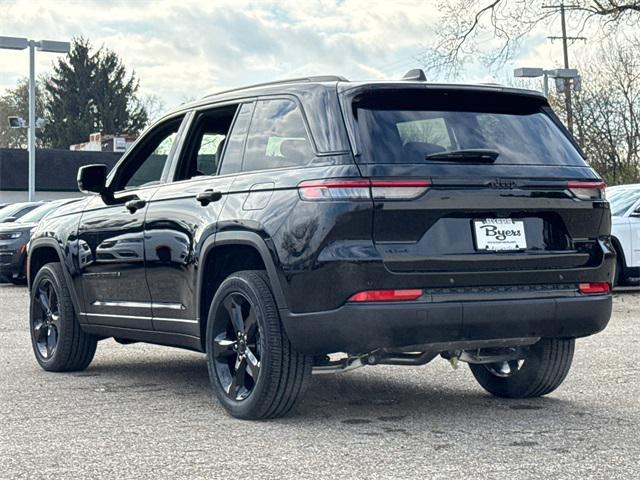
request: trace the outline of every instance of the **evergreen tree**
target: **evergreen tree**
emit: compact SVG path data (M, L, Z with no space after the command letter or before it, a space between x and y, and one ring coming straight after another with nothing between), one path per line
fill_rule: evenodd
M137 133L147 124L147 113L140 103L136 95L139 88L139 83L133 72L128 78L126 68L116 53L108 50L101 50L98 57L94 83L93 98L96 116L95 121L97 130L106 133Z
M112 51L102 48L93 53L90 42L83 38L75 38L69 55L58 61L54 68L54 72L45 84L47 99L46 113L49 124L44 132L45 140L54 148L68 148L69 145L86 141L91 133L100 132L108 134L137 133L144 127L147 121L147 114L137 97L139 83L134 73L128 75L125 67L119 57Z
M95 131L95 108L92 101L97 59L95 54L91 54L89 41L81 38L73 41L70 53L65 57L59 60L54 67L54 72L44 85L48 98L46 109L47 118L49 122L43 136L52 147L68 149L71 144L87 141L89 135Z

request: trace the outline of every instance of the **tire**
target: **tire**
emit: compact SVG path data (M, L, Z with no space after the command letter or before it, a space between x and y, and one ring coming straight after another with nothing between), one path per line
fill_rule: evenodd
M25 272L26 272L26 258L21 262L21 266L16 273L15 276L11 274L9 276L10 281L15 285L22 286L27 284L27 280Z
M617 254L616 259L616 265L614 279L613 284L613 288L620 286L624 284L624 276L623 272L624 272L623 260L620 252L616 251Z
M549 394L559 387L566 377L571 366L575 345L575 339L558 339L549 338L541 340L529 348L529 354L519 367L516 362L509 362L512 371L509 375L501 376L496 372L497 364L469 364L471 370L478 383L488 392L498 397L507 398L528 398L537 397Z
M218 400L230 415L237 418L254 420L282 417L290 411L301 397L311 373L312 357L296 352L290 343L282 326L274 298L266 274L261 271L241 271L231 275L224 280L215 295L209 311L206 333L206 344L208 367L211 384Z
M30 329L33 350L37 361L44 370L56 372L77 371L85 369L93 359L97 344L97 337L84 333L77 320L76 315L64 277L61 265L57 263L48 263L40 269L35 277L31 290L30 309ZM46 301L41 295L48 295Z

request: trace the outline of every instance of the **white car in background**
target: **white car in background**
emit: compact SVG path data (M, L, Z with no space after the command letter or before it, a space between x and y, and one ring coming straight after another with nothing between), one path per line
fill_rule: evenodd
M610 187L606 189L606 197L610 204L612 219L612 241L617 253L618 259L614 285L640 284L640 184L633 184Z

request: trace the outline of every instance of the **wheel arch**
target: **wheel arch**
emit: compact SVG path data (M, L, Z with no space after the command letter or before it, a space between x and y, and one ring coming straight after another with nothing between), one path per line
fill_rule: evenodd
M41 238L31 243L28 253L27 260L27 271L28 287L31 291L33 281L38 271L46 264L52 262L57 262L61 264L62 269L66 286L69 290L73 305L76 312L81 312L79 298L75 289L62 251L57 241L51 238Z
M624 250L621 243L619 239L613 235L611 235L611 242L613 246L617 256L620 257L622 264L623 268L626 268L627 266L626 258Z
M277 270L275 256L269 248L265 239L256 233L243 231L223 232L211 236L203 243L199 257L199 264L196 293L196 304L198 308L198 317L203 348L209 307L214 295L224 278L235 271L256 269L257 270L265 270L278 308L282 309L287 307L287 303Z

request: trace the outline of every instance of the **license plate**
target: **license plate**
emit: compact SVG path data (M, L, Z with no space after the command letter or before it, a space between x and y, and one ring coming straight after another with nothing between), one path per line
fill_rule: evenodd
M525 250L527 247L525 234L524 221L509 219L481 219L473 221L475 242L476 249L480 251L516 251Z

